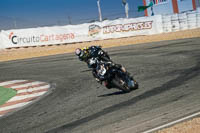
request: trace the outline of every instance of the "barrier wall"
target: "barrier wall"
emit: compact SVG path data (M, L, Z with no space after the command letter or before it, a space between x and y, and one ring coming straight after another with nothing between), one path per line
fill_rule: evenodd
M131 36L146 35L158 34L163 32L162 27L162 19L161 15L156 15L158 16L149 17L145 17L130 19L119 19L112 21L106 21L94 23L90 23L78 25L59 26L55 27L47 27L27 29L11 30L6 31L2 31L0 34L0 48L22 47L29 46L45 45L56 44L68 43L81 42L87 41L100 40L114 38L127 37Z
M15 47L23 47L30 46L47 45L60 44L80 42L99 40L135 36L147 35L158 34L167 32L171 32L183 30L192 29L200 27L200 8L196 9L198 10L179 14L167 15L163 16L159 15L148 17L144 17L128 19L119 19L111 21L106 21L93 23L89 23L77 25L58 26L52 27L44 27L25 29L9 30L0 32L0 49L10 48Z
M163 31L166 32L170 32L184 30L199 28L200 26L200 8L196 8L198 9L194 11L189 11L184 13L169 15L164 15L162 16L163 24Z

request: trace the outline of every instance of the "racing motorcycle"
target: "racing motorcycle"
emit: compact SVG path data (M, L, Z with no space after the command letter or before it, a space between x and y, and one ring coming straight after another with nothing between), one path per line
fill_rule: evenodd
M93 74L101 83L104 82L104 84L108 89L113 88L117 88L123 91L124 92L130 92L130 91L138 88L139 86L138 82L135 81L128 73L129 72L125 72L120 68L122 67L119 67L112 62L107 62L99 61L101 62L96 62L96 67L97 68L93 69Z

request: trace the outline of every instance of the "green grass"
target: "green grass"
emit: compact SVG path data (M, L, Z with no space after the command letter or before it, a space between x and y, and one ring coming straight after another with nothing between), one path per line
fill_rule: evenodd
M2 105L11 98L17 94L17 91L10 88L5 88L0 86L0 105Z

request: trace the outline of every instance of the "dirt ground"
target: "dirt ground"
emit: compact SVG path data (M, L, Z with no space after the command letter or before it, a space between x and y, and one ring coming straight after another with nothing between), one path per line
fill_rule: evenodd
M168 128L158 131L157 133L200 133L200 118L195 118L191 120L190 120L180 123Z
M196 29L195 29L184 31L175 32L160 34L159 35L143 36L132 37L117 39L112 39L100 41L87 42L68 44L49 45L47 46L28 47L18 48L6 49L0 50L0 62L13 60L30 58L44 56L59 54L68 53L74 52L75 49L79 47L84 47L94 45L100 45L104 48L112 47L117 46L121 46L134 44L138 44L152 42L162 41L167 40L171 40L187 38L200 37L200 28ZM200 118L195 118L191 120L190 120L180 123L168 128L159 131L156 133L200 133Z

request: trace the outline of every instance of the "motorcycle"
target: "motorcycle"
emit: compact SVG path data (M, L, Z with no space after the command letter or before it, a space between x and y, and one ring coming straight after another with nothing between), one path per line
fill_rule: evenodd
M93 69L93 74L100 82L104 82L104 84L108 89L113 88L117 88L121 90L126 93L132 91L130 90L138 89L139 85L128 73L129 72L125 72L120 68L116 66L118 65L112 65L115 63L111 62L105 62L101 61L96 64L97 65L95 69Z
M100 59L98 60L107 61L111 61L111 60L108 54L106 54L108 53L101 49L103 48L100 46L91 46L89 50L90 50L90 56L96 58Z

